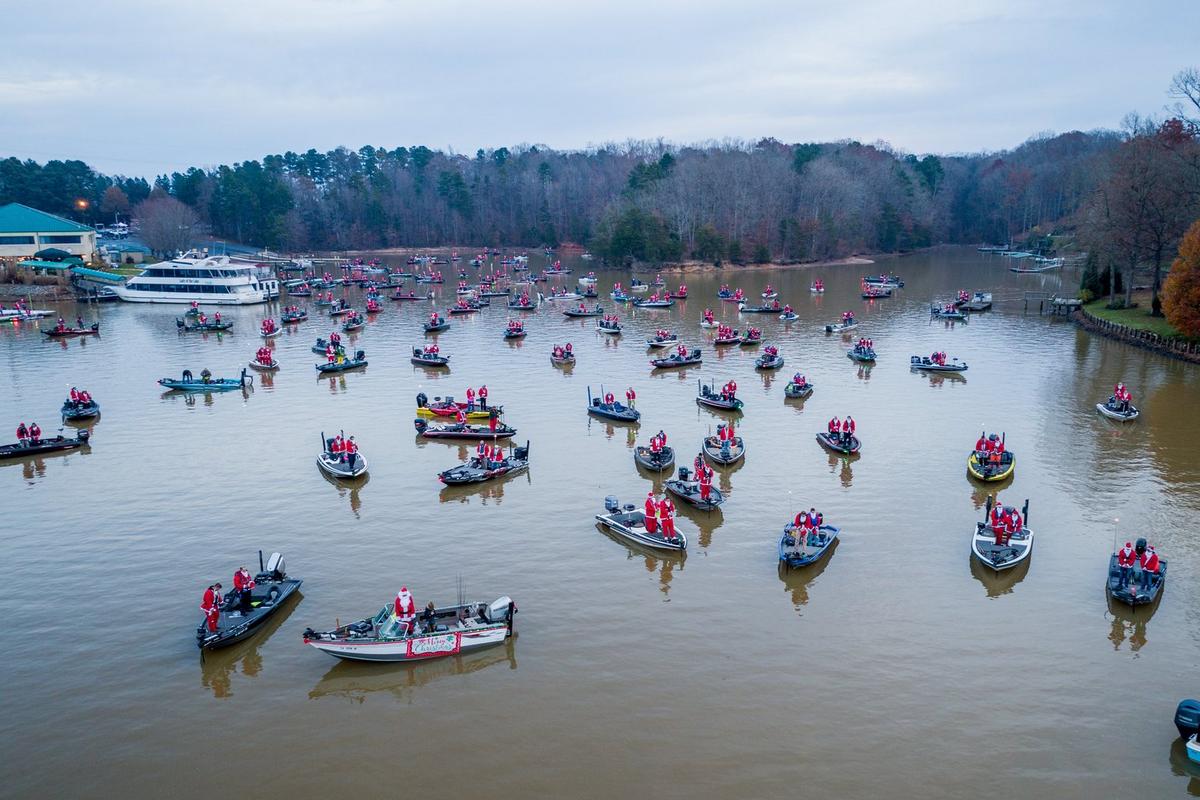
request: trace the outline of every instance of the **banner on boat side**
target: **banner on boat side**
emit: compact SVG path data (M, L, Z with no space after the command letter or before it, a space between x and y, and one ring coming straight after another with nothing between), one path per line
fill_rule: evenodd
M407 658L420 658L432 656L450 655L459 653L461 644L461 634L456 632L407 640Z

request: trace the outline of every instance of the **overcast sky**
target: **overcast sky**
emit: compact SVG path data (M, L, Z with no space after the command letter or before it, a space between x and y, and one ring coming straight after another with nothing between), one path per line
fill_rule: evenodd
M662 137L677 142L772 136L786 142L841 139L882 140L909 152L962 152L1012 147L1038 132L1117 127L1127 112L1162 113L1170 78L1181 68L1200 65L1200 0L930 0L926 2L855 2L763 1L470 2L451 0L210 0L170 3L129 0L12 1L0 40L0 157L83 159L103 172L148 176L193 165L209 166L295 150L419 144L462 152L527 142L571 149L625 139Z

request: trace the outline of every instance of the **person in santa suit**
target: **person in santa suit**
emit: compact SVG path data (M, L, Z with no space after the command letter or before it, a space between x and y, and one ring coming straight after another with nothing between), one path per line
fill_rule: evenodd
M244 565L239 570L234 573L233 580L234 591L237 593L240 610L244 613L251 611L251 591L256 585L251 575Z
M645 520L644 524L647 532L652 534L656 532L657 528L657 521L656 519L657 507L652 490L648 494L645 503L644 512Z
M627 401L627 406L631 408L635 408L636 394L633 388L629 387L626 391L625 394Z
M462 408L457 408L455 414L455 422L460 425L465 423L467 420L466 414Z
M200 610L205 614L207 630L211 633L217 633L220 613L220 607L222 600L221 592L222 586L219 582L209 586L204 593Z
M414 598L406 587L402 586L396 597L394 604L394 614L400 622L406 624L406 632L412 632L416 616L415 603Z
M343 448L349 468L353 471L357 458L358 447L352 435L349 439L344 441Z
M668 500L664 495L664 498L658 501L657 508L661 533L664 539L674 539L673 524L669 514Z
M702 464L698 472L698 477L700 498L702 502L707 502L710 496L712 485L712 475L707 466Z
M827 432L830 438L835 440L840 437L841 423L839 418L835 416L827 423Z
M1133 566L1138 557L1133 548L1132 542L1127 541L1122 549L1117 552L1117 562L1120 574L1120 586L1124 587L1129 585L1133 569Z
M975 447L975 452L978 460L982 460L986 452L987 440L985 435L981 433L980 437L977 441Z
M76 387L71 387L69 394L71 402L74 404L78 404L80 401L80 396L78 391Z
M855 434L856 428L856 424L852 417L848 415L843 426L843 436L846 444L848 445Z
M468 387L466 393L467 411L473 411L474 409L476 392L475 394L474 388Z
M669 538L677 538L675 527L676 508L674 502L668 495L664 495L664 501L666 505L666 510L667 514L666 519L669 526Z
M486 385L481 385L478 391L478 398L481 409L486 411L488 408L487 402L488 394L488 390Z
M1021 533L1023 528L1023 520L1019 511L1013 508L1008 516L1006 527L1005 546L1009 543L1013 535Z
M990 523L993 533L996 546L1002 546L1004 537L1005 526L1004 521L1004 513L1003 506L997 502L991 512Z
M1148 591L1153 585L1158 576L1160 565L1160 560L1153 545L1148 545L1146 550L1141 559L1142 571L1141 589Z

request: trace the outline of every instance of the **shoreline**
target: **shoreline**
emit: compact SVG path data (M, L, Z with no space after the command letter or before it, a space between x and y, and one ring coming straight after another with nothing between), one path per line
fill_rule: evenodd
M1181 339L1168 339L1148 331L1140 331L1120 324L1108 322L1092 315L1083 308L1070 314L1069 318L1076 326L1091 334L1136 347L1191 364L1200 364L1200 344L1191 344Z
M707 261L696 261L670 262L653 271L662 273L679 274L694 274L702 272L732 272L774 270L811 269L845 266L862 266L876 263L875 259L857 255L843 258L808 262L765 262L740 265L730 263L717 266Z

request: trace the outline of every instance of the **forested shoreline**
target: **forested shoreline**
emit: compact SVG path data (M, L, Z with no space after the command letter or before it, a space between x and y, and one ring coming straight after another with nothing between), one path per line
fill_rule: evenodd
M1116 273L1153 268L1155 295L1185 228L1200 215L1200 73L1191 68L1176 75L1168 94L1179 99L1171 116L1161 120L1130 115L1121 129L1039 135L1005 152L919 156L856 141L787 144L771 138L678 145L660 141L634 141L569 152L533 144L478 151L472 156L414 146L288 152L237 163L143 178L100 174L81 161L0 160L0 203L15 201L89 222L110 222L117 216L137 217L145 243L161 253L184 247L204 234L261 247L303 252L459 245L534 247L574 241L612 263L814 261L865 253L895 253L938 244L1020 242L1043 251L1069 241L1092 254L1091 287L1116 295Z
M573 240L607 257L646 260L815 260L865 252L895 252L938 243L1002 241L1048 227L1076 212L1092 187L1090 172L1123 138L1113 131L1037 137L1008 152L957 156L907 156L884 145L853 142L787 144L771 139L675 146L662 142L632 142L584 151L560 151L533 145L477 152L473 158L419 146L281 154L209 169L195 168L150 180L98 174L81 161L0 161L0 202L14 201L92 222L109 221L155 195L179 200L195 214L194 223L223 238L293 251L425 247L465 242L530 247Z

